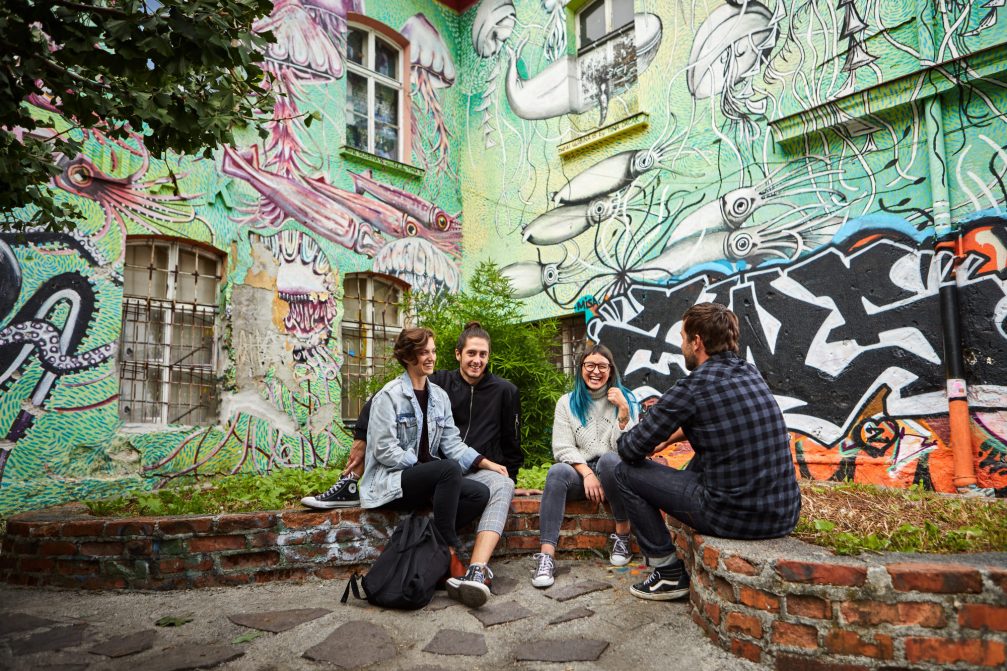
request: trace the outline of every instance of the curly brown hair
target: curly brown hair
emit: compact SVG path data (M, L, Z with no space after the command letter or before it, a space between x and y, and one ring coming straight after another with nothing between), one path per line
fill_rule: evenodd
M408 363L415 363L417 359L417 352L424 348L429 340L434 338L434 334L430 329L423 327L407 328L402 330L396 339L394 347L393 354L397 361L401 364L403 368L406 368Z
M711 355L726 351L739 352L739 325L737 317L729 308L720 304L707 302L695 304L685 312L682 319L684 328L687 338L691 339L698 335L702 341L707 355Z

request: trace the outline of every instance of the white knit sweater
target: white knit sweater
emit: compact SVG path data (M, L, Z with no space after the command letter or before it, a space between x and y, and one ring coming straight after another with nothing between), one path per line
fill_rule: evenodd
M591 393L593 401L589 407L586 425L582 425L573 413L570 405L571 393L567 393L559 399L555 410L552 437L554 460L558 463L578 464L588 462L616 449L618 437L636 423L632 418L624 429L619 430L616 412L616 406L607 400L607 388Z

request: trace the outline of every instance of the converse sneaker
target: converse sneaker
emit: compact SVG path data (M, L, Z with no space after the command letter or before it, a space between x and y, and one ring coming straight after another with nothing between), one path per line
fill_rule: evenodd
M316 496L307 496L301 499L302 506L317 509L326 509L350 507L358 507L360 503L358 491L357 480L351 476L342 476L337 482L324 493Z
M532 585L537 588L546 588L554 584L555 563L553 557L545 553L535 553L534 558L538 561L536 571L532 581Z
M625 535L611 534L610 538L613 542L612 549L610 555L610 565L619 567L626 566L633 559L633 554L630 548L630 538L628 534Z
M652 600L674 600L688 595L690 580L682 562L679 560L662 567L655 567L647 579L632 586L630 590L633 595L643 599Z
M459 578L450 578L446 584L447 596L471 608L478 608L486 603L491 593L490 587L493 576L492 572L485 564L471 564L463 576Z

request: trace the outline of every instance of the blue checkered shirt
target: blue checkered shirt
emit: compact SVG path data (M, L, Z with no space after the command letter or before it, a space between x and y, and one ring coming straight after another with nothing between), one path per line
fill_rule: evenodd
M768 386L756 368L730 351L714 355L667 391L641 419L638 425L621 437L618 444L619 455L627 462L638 462L650 454L655 446L681 427L696 454L687 468L699 473L703 513L718 536L742 539L782 537L792 531L799 518L801 501L789 445L789 436L781 411Z

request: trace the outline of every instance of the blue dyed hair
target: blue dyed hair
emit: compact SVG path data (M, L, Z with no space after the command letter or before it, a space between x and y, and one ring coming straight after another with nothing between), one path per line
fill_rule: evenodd
M578 357L574 385L570 401L571 410L582 426L586 426L588 411L593 400L583 376L583 365L586 358L593 354L598 354L606 358L610 367L609 376L606 385L606 390L614 387L619 389L627 400L631 418L635 418L638 411L638 403L634 394L622 384L621 377L612 353L608 348L600 344L596 344L584 352ZM614 411L618 416L618 407Z

